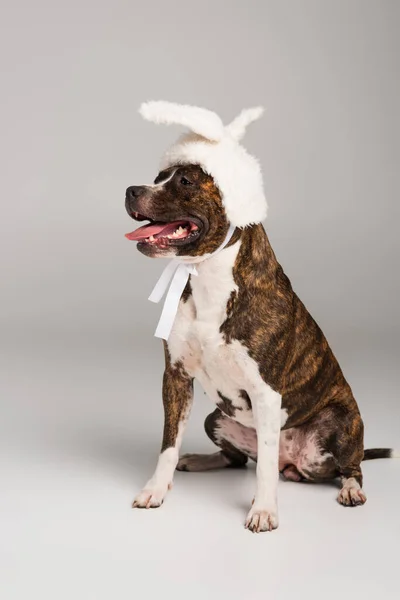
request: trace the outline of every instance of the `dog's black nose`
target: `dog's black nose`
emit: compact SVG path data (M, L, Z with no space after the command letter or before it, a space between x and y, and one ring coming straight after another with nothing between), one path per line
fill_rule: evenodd
M127 188L126 193L126 199L133 199L137 198L142 194L144 190L144 186L131 186Z

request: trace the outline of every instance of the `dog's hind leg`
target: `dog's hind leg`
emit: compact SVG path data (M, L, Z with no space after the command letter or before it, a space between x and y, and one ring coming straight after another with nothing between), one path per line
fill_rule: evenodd
M180 471L185 471L198 472L228 467L237 466L232 464L229 458L221 451L208 454L185 454L180 458L176 468Z
M363 443L363 422L358 412L349 415L347 421L347 437L339 441L343 442L333 451L338 464L342 487L338 496L338 502L345 506L358 506L364 504L367 498L362 488L363 478L361 468L361 462L364 456Z
M315 482L339 478L342 486L337 498L339 503L345 506L357 506L365 503L366 497L362 488L363 478L360 464L364 457L363 442L363 424L358 410L351 409L345 404L332 403L320 411L316 417L305 424L295 429L295 446L297 446L297 454L294 458L297 469L306 480Z
M324 433L321 439L326 451L330 453L335 466L336 476L340 476L341 486L337 499L339 503L345 506L358 506L366 503L366 496L362 488L363 480L361 468L361 462L364 456L363 441L364 427L359 410L350 408L343 404L328 406L324 411L326 418L320 415L320 431ZM325 464L329 466L330 462L328 458ZM327 467L321 464L322 471Z
M186 454L181 457L176 468L181 471L203 471L221 468L239 468L245 466L249 457L255 459L256 457L257 440L255 430L244 426L227 417L218 409L218 408L205 419L205 429L208 436L217 446L221 448L221 451L210 454Z

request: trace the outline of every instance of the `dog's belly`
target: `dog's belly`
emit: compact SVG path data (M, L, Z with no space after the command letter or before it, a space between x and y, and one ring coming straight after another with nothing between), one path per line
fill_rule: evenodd
M305 432L303 426L296 428L292 428L281 432L279 448L279 470L285 472L285 477L297 481L303 478L311 480L318 479L332 478L335 473L335 467L332 455L321 448L318 442L318 432ZM220 425L220 435L228 442L253 460L257 460L257 435L254 428L245 427L232 419L225 419ZM288 467L295 467L290 469L288 473Z

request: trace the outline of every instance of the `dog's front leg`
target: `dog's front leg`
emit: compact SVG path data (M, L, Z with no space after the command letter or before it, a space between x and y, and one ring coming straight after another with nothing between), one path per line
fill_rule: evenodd
M269 531L278 528L277 488L279 477L279 444L281 421L281 396L267 385L263 385L261 389L252 394L251 399L257 434L257 479L255 499L247 517L245 526L254 532Z
M193 380L185 371L181 363L171 364L170 356L165 343L166 364L163 381L164 430L161 450L155 472L144 488L136 497L132 507L149 508L159 507L162 503L168 490L172 487L172 481L175 469L178 462L183 433L191 408L193 397Z

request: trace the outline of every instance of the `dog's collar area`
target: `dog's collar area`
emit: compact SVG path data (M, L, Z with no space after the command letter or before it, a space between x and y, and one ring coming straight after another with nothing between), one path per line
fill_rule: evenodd
M150 302L158 303L162 298L168 289L160 319L155 333L155 337L168 340L178 309L179 304L182 294L191 275L198 276L195 263L183 262L178 259L172 259L164 270L149 297ZM201 261L197 258L196 263L203 262L214 256L224 249L231 239L235 229L235 225L230 225L224 241L213 253L206 256Z

